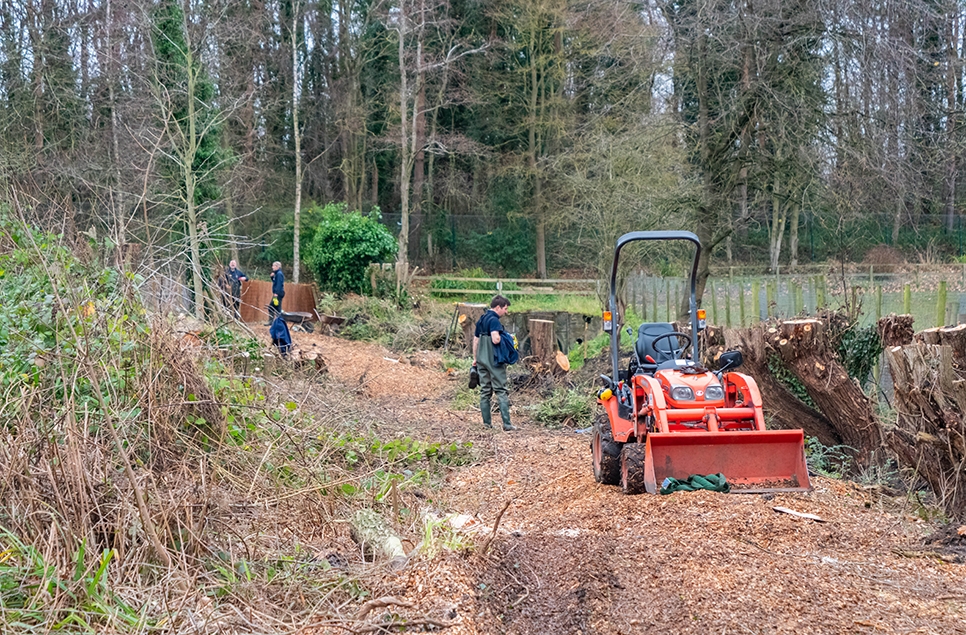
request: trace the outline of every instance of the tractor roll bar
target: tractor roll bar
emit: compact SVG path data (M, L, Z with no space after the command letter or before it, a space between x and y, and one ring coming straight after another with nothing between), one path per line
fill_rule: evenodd
M701 251L701 242L694 233L685 231L638 231L627 233L621 236L616 244L610 281L609 308L612 315L613 325L611 332L611 353L613 373L612 377L615 386L619 376L619 366L618 355L620 331L624 324L618 324L618 315L616 301L616 285L619 255L622 249L626 244L636 241L649 241L682 240L692 242L696 248L692 266L690 281L690 310L692 337L693 361L699 361L698 331L696 296L696 285L699 259Z

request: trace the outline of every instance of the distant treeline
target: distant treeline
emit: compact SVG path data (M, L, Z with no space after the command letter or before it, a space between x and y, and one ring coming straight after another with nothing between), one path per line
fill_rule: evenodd
M604 268L617 235L632 229L683 227L697 232L716 262L763 262L773 267L827 259L860 260L873 245L891 244L907 257L947 260L963 254L964 106L964 5L960 2L865 0L825 3L779 0L757 2L565 0L199 0L20 0L0 5L0 179L5 200L40 224L100 243L139 243L138 257L184 259L197 291L211 263L236 256L246 265L301 261L293 237L308 231L301 214L317 205L340 201L365 213L377 205L401 244L400 260L432 270L479 266L496 275Z

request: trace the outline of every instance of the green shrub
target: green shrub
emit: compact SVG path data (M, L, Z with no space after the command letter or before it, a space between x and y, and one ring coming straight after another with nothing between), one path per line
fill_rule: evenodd
M544 425L555 428L562 427L584 428L590 426L593 422L593 401L590 397L588 391L558 387L549 398L541 402L535 406L534 419Z
M832 478L842 478L849 468L851 461L849 452L851 448L845 445L825 446L816 437L806 437L805 444L806 461L810 472Z
M375 207L366 217L357 211L347 212L345 203L331 203L321 210L321 222L317 227L307 254L306 260L321 289L338 293L363 293L370 289L366 273L369 264L383 261L395 255L398 246L389 230L378 222L379 210Z

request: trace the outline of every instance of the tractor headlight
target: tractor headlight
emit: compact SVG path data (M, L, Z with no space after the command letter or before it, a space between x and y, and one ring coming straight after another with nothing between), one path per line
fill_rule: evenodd
M684 386L673 386L670 395L673 400L678 401L694 401L694 392L690 387Z
M719 385L711 385L706 388L705 393L705 400L710 401L716 401L723 400L724 396L723 388Z

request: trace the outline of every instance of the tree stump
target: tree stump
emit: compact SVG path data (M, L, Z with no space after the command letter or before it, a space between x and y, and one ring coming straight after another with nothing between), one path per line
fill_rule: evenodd
M457 303L458 323L462 331L464 348L467 353L472 353L472 348L476 324L482 315L489 309L489 305L483 304Z
M953 366L961 375L966 376L966 324L949 327L938 327L926 329L915 334L915 342L926 345L940 345L947 346L951 349L953 362Z
M765 336L770 328L763 324L755 327L738 329L729 329L724 334L722 346L727 344L727 348L741 350L744 362L738 371L749 375L755 379L761 394L766 415L774 427L782 429L792 429L801 428L806 435L817 438L823 445L833 446L842 444L842 438L826 417L800 399L775 377L768 365L769 352L765 343Z
M531 351L531 355L537 363L546 368L551 368L555 365L556 351L556 342L554 334L554 322L550 320L529 319L529 332Z
M931 345L940 345L940 327L934 327L932 328L925 329L915 334L915 341L922 344Z
M702 362L706 367L715 368L717 360L726 349L724 328L709 326L699 333L700 350L702 351Z
M866 396L857 382L851 379L831 348L822 321L815 319L801 319L782 322L769 330L767 341L769 348L778 353L787 368L797 376L818 408L828 419L844 443L854 450L854 459L860 467L870 463L873 454L882 444L881 434L875 414L875 404Z
M323 374L327 372L327 365L321 355L316 351L309 351L301 355L301 366L314 369L319 374Z
M895 403L897 414L895 426L885 428L887 445L897 454L902 465L913 468L927 481L946 511L953 516L962 517L966 512L966 424L963 419L966 408L966 382L958 378L953 368L954 356L951 347L920 344L887 348L885 352L894 382Z
M877 328L883 348L912 344L914 332L913 325L913 315L898 315L892 314L881 318L877 321Z
M954 368L958 371L960 375L966 375L966 324L954 326L940 329L940 341L942 345L949 346L952 352Z

